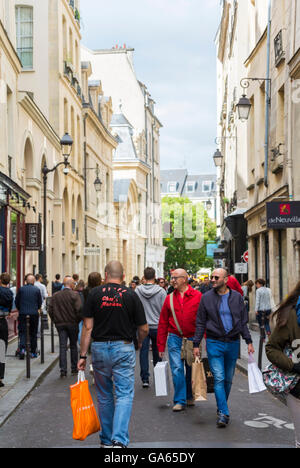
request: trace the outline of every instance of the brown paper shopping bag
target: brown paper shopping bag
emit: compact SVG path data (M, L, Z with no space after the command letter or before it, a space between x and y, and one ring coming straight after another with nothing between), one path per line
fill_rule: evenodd
M200 358L196 358L195 362L192 365L192 387L194 399L196 401L207 401L207 387L205 373L204 366Z

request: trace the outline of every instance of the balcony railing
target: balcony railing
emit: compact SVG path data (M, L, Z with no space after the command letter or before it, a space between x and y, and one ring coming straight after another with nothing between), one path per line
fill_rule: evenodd
M74 14L75 19L78 23L80 27L80 13L78 9L75 5L75 0L69 0L69 4L72 9L74 13Z
M71 85L77 93L78 97L82 100L82 91L79 80L78 76L74 71L74 69L72 63L68 61L64 61L64 74L65 76L69 81Z

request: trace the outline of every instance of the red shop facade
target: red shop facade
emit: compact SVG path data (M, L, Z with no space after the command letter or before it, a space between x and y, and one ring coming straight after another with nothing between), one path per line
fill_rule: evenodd
M11 285L14 295L19 287L23 285L25 273L25 226L26 210L30 196L17 184L4 174L0 172L0 263L1 273L6 272L10 274L11 278ZM9 340L17 335L17 312L14 310L12 318L8 319L9 333Z

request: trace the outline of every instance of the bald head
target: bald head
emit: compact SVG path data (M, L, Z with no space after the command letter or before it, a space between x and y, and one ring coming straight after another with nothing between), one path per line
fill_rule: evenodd
M31 274L27 275L26 279L26 283L32 285L34 285L36 280L35 281L35 276Z
M174 288L183 293L188 289L188 276L187 272L183 269L177 269L173 271L172 276L172 283L174 287Z
M227 290L228 274L227 270L222 268L217 268L219 269L214 270L211 277L211 283L214 289L219 292L225 293Z
M118 261L110 261L105 268L106 283L113 280L117 282L122 282L124 278L124 269L122 264Z
M173 272L174 277L175 276L181 276L186 279L186 282L188 282L188 273L183 269L178 269Z
M228 278L228 271L226 269L222 268L219 268L215 270L214 271L212 275L214 275L224 278L222 279Z
M70 276L66 276L63 281L63 284L65 288L74 289L75 285L75 283L74 279Z

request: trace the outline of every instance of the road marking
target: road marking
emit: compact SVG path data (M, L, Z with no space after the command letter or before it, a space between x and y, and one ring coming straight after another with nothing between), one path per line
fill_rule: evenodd
M260 413L258 418L255 419L251 421L245 421L244 424L250 427L255 428L262 429L266 429L273 426L274 427L281 430L282 429L295 430L294 425L282 420L268 416L270 415Z

